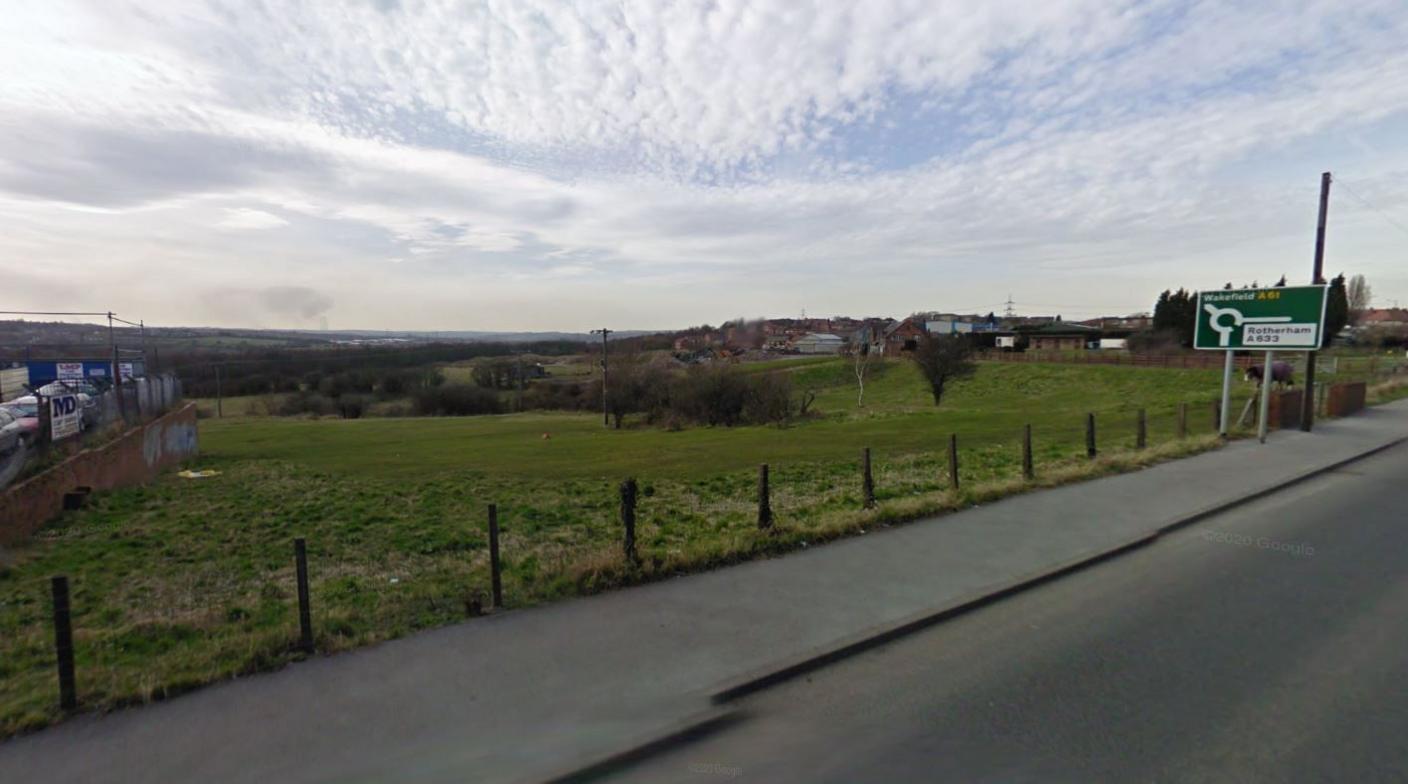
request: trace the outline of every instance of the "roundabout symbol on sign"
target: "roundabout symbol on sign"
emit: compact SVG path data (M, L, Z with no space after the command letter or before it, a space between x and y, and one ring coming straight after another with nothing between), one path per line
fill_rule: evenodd
M1209 326L1218 333L1219 346L1226 347L1230 345L1231 332L1236 328L1248 323L1283 323L1292 321L1292 317L1288 316L1246 317L1237 308L1220 308L1210 304L1205 304L1204 309L1209 315ZM1232 319L1232 324L1226 324L1222 322L1224 317Z

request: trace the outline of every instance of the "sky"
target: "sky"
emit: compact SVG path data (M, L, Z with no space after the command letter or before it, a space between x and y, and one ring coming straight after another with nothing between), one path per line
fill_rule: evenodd
M0 309L112 311L149 324L319 329L502 330L668 329L741 317L904 315L918 311L1001 312L1010 296L1019 312L1079 317L1147 311L1162 288L1309 280L1321 171L1333 171L1326 271L1365 274L1380 306L1408 299L1408 0L1325 1L895 0L600 2L387 0L162 2L11 0L0 33Z

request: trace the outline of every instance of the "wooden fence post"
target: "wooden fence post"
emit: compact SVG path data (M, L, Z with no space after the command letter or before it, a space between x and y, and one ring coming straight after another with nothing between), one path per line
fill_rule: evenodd
M959 471L957 441L956 434L951 434L948 443L948 469L950 488L954 491L959 490Z
M1139 408L1137 413L1136 428L1136 448L1141 449L1145 448L1147 444L1147 423L1146 410L1143 408Z
M1087 458L1094 459L1097 455L1096 435L1095 426L1095 417L1094 413L1088 413L1086 420L1086 442Z
M314 651L314 641L311 620L310 601L305 538L296 538L294 543L296 566L297 593L299 602L300 646L304 653L311 655Z
M621 517L624 529L623 550L625 558L633 564L638 561L635 540L636 504L638 486L635 478L628 478L620 485Z
M498 518L496 504L489 504L487 508L488 521L489 546L491 589L493 607L496 611L504 607L502 588Z
M758 474L758 503L757 524L759 529L767 529L771 527L772 521L772 512L770 508L769 468L767 464L760 464Z
M869 447L862 449L862 482L863 504L864 508L872 508L876 505L874 490L874 485L871 464L871 451Z
M1032 450L1032 429L1030 424L1024 425L1022 458L1023 466L1023 475L1025 479L1029 481L1034 478L1034 466Z
M55 576L50 579L53 604L53 617L55 633L55 644L60 696L60 708L65 711L73 710L77 707L71 622L70 600L67 576Z
M1177 438L1181 440L1187 437L1188 404L1185 401L1179 404L1177 426Z

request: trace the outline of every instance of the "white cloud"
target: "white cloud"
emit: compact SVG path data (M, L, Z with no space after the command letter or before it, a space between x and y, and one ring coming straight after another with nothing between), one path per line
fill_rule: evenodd
M265 211L247 208L233 208L225 210L225 217L219 221L216 225L222 228L232 229L253 230L270 229L288 225L288 221L278 216Z
M71 262L152 318L206 323L200 298L179 296L193 281L211 291L251 291L249 277L337 309L337 322L414 327L579 327L608 313L636 314L645 327L796 310L889 313L1000 302L1009 292L1073 312L1145 308L1159 288L1238 278L1270 278L1301 266L1319 170L1343 166L1381 183L1376 203L1403 205L1408 117L1408 16L1400 3L1052 2L758 2L577 4L526 0L465 4L407 0L400 4L218 4L162 12L117 3L24 5L0 37L0 159L0 270L27 269L35 257ZM1381 221L1354 220L1366 240L1345 240L1383 296L1398 284ZM180 268L167 293L142 300L119 285L127 269ZM241 308L220 318L297 316L299 308Z

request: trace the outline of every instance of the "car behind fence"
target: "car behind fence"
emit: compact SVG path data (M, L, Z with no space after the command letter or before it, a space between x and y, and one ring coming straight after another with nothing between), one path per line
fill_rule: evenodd
M9 414L0 425L17 437L0 440L0 488L39 471L46 466L87 446L101 442L131 427L151 420L171 410L182 398L181 382L174 375L165 374L129 380L117 387L98 388L90 383L55 381L0 404Z

